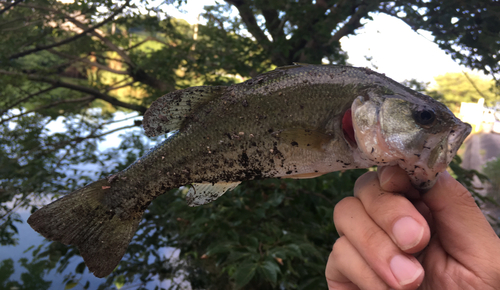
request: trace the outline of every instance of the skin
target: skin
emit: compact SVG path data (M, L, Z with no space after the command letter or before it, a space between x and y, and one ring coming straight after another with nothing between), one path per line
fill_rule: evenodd
M433 188L422 196L412 186L406 173L400 167L386 167L376 172L370 172L357 179L354 190L354 197L347 197L337 204L334 211L334 221L340 236L334 245L326 267L326 278L330 289L454 289L500 289L500 241L469 192L446 172L441 175Z

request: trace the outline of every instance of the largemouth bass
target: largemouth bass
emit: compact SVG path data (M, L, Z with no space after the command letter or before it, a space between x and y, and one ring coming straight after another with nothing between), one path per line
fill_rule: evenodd
M245 180L269 178L311 178L334 171L377 166L399 165L408 173L415 187L423 191L431 188L440 172L444 171L471 129L470 125L461 122L442 104L427 96L411 90L384 76L368 69L343 66L297 65L277 69L239 84L223 87L195 87L173 92L155 100L142 120L147 136L157 136L171 132L175 133L123 171L90 184L36 211L28 220L31 227L48 239L76 245L90 271L97 277L103 277L111 273L121 259L138 226L144 212L153 199L171 189L192 184L186 199L191 206L201 205L212 201Z

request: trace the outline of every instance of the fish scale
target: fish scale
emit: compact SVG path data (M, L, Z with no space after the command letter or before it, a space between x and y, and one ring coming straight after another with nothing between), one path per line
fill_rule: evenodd
M276 69L242 83L226 87L195 87L170 93L156 100L144 115L143 124L147 136L157 136L172 132L171 136L124 170L109 177L90 184L36 211L28 220L33 229L50 239L77 246L89 270L101 278L112 272L124 254L146 209L153 199L173 188L193 184L186 196L189 206L199 206L213 201L245 180L268 178L312 178L333 171L374 166L398 165L406 171L415 187L424 192L432 186L440 172L444 171L464 139L470 133L470 126L461 122L442 104L425 95L415 92L380 74L367 69L344 66L296 65Z

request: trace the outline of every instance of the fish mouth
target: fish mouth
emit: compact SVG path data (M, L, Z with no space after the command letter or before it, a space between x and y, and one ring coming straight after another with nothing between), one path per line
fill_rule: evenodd
M468 123L463 123L457 119L457 124L451 128L447 135L446 135L431 148L425 148L420 155L419 160L411 167L408 163L400 164L399 165L406 170L414 186L423 193L429 190L435 183L440 173L444 172L456 154L462 143L471 131L471 127Z
M447 163L451 162L453 158L456 154L461 145L471 132L472 128L470 124L466 123L460 123L453 127L448 136L448 150L449 154L447 154Z

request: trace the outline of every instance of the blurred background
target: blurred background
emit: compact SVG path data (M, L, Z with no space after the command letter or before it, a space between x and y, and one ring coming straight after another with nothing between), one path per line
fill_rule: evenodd
M444 103L459 117L473 126L473 131L450 166L449 171L471 191L494 227L498 230L500 191L500 6L494 0L460 1L411 0L407 1L319 0L138 1L0 0L0 289L327 289L323 269L337 235L332 221L333 207L343 197L351 195L354 181L367 170L335 172L310 180L268 180L245 182L213 203L197 208L188 208L184 200L186 189L173 190L154 201L148 209L124 258L109 277L98 279L88 272L76 248L46 241L25 223L30 213L50 201L90 182L122 170L167 136L146 138L141 128L142 116L154 99L174 90L199 85L228 85L241 82L267 71L296 62L319 64L344 64L371 68Z

